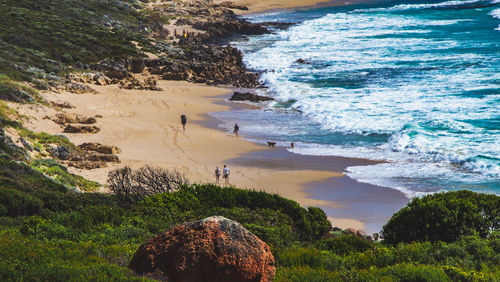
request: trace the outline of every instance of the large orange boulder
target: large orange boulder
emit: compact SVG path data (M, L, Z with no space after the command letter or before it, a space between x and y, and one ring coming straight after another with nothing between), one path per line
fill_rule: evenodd
M149 240L144 244L140 246L128 266L137 273L159 279L165 279L169 281L215 281L220 282L259 281L272 281L275 274L274 258L268 245L235 221L218 216L214 216L202 220L186 223L176 226Z

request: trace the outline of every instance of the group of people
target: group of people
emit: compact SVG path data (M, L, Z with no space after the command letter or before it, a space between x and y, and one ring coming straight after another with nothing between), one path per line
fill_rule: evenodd
M229 184L230 169L228 168L226 164L225 164L223 168L222 173L223 178L226 185ZM217 185L218 184L220 184L220 180L221 172L220 168L217 166L215 170L215 176ZM186 123L187 123L187 119L186 115L181 115L181 122L183 129L183 131L185 131ZM239 134L239 125L235 123L233 132L237 137ZM294 144L293 142L290 144L292 149L294 148Z
M222 175L226 185L229 184L230 169L225 164L222 171ZM216 183L220 185L220 180L221 172L220 168L217 166L215 171ZM186 115L181 115L181 122L183 129L183 131L185 131L186 123L187 123L187 119ZM234 130L235 135L238 136L239 131L239 127L237 123L235 123Z
M230 169L226 166L228 165L224 165L222 172L224 180L226 185L229 184ZM215 172L216 184L220 184L220 181L221 171L217 165Z

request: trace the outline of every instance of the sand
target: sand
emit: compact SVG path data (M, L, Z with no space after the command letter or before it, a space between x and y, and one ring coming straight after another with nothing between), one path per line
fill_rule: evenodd
M234 0L234 2L248 7L248 11L234 10L239 14L246 14L266 12L277 10L289 9L308 8L330 6L338 6L354 4L361 3L366 3L371 2L368 0L334 0L330 1L312 0L290 0L286 1L280 0ZM227 0L217 0L215 2L224 2ZM382 0L370 1L372 2L379 1L384 1Z
M77 145L86 142L96 142L107 145L117 146L123 151L118 155L122 163L109 165L105 168L89 170L70 169L70 171L102 184L106 183L107 175L110 170L126 165L136 168L147 164L173 170L182 171L194 183L215 182L214 171L217 166L222 167L227 162L231 170L230 184L239 187L276 193L299 202L303 206L334 206L340 204L310 197L305 188L306 183L326 180L332 177L342 177L342 172L316 170L305 167L289 168L278 167L238 165L235 160L247 153L271 150L264 146L249 142L231 133L201 125L208 112L221 111L230 109L230 103L223 100L233 90L226 88L218 88L178 81L159 81L162 91L128 90L119 89L117 85L103 86L91 86L100 94L45 93L44 97L50 101L67 101L76 107L64 111L85 116L101 115L96 125L102 130L95 134L64 134ZM42 131L54 134L62 134L62 128L47 118L55 115L56 110L40 105L24 105L10 104L21 113L31 117L26 126L37 133ZM343 228L352 227L360 229L364 226L361 222L351 219L340 220L335 218L334 225ZM185 132L181 129L180 114L185 114L188 120Z

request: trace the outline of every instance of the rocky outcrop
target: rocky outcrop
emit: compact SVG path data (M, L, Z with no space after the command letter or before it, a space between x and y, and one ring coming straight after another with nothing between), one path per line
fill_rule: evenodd
M68 159L70 155L70 151L69 150L66 146L54 146L56 147L51 147L49 150L49 152L52 156L61 160L66 160Z
M202 220L186 223L172 228L149 240L144 244L140 246L130 262L129 267L139 274L170 281L205 281L210 282L271 281L275 274L274 258L270 251L269 246L247 230L240 224L224 217L214 216Z
M73 82L70 83L67 83L65 86L65 90L72 93L79 94L91 93L95 94L98 92L89 86L84 84Z
M101 72L108 77L112 79L116 79L120 80L130 76L132 75L129 73L125 62L121 61L104 61L100 63L92 66L90 67L95 71Z
M239 87L251 88L260 85L258 81L258 74L254 73L248 72L243 64L241 52L237 49L232 47L204 46L192 45L192 49L187 47L180 60L161 59L147 60L145 63L148 68L149 72L156 75L161 75L164 80L186 80L192 82L213 84L233 85Z
M127 68L129 72L136 73L141 73L144 71L145 67L145 63L143 58L137 58L135 59L130 59L127 63Z
M55 107L61 108L68 109L74 108L74 106L67 102L53 101L51 101L50 104Z
M64 129L64 133L96 133L100 131L100 128L96 127L98 126L79 125L66 124Z
M270 101L274 100L274 99L270 97L262 96L255 94L247 92L234 92L234 93L230 99L230 101L248 101L257 103L266 101Z
M233 1L225 1L215 5L218 7L230 8L231 9L246 10L244 11L248 10L248 7L243 5L238 4Z
M300 58L296 60L295 63L302 64L310 64L310 62L304 59Z
M115 146L101 145L103 144L97 143L84 143L78 146L81 150L87 151L92 151L104 154L117 154L121 153L121 149Z
M106 167L108 163L112 162L115 163L119 163L120 162L119 158L116 154L120 153L121 151L118 147L114 146L103 145L99 143L84 143L78 146L79 150L72 153L68 156L66 164L69 166L88 170L98 168Z
M157 91L161 90L158 86L157 80L154 79L150 77L146 78L142 81L133 77L129 77L120 81L119 86L120 88L132 90L132 89L143 90L152 90Z
M91 124L95 124L97 121L95 117L84 117L77 115L61 112L63 113L57 113L55 117L51 119L56 123L62 125L64 125L68 123Z

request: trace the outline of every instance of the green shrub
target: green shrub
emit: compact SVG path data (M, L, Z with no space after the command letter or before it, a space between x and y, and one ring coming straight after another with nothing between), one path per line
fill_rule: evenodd
M336 254L326 251L320 250L313 248L292 247L285 250L276 250L274 254L275 255L276 263L281 266L291 267L294 266L308 266L314 268L321 268L326 269L331 271L338 270L343 268L342 258Z
M493 195L476 193L468 191L455 191L457 192L438 193L414 199L405 207L393 215L383 229L382 233L385 243L396 244L400 242L425 241L440 241L451 242L457 240L460 236L471 235L477 233L482 237L488 236L491 231L500 227L500 197Z
M355 252L363 252L373 247L370 242L355 235L340 235L342 236L337 236L333 238L322 239L315 244L317 248L330 251L340 255L343 255Z
M1 212L0 216L4 216L6 215L10 216L31 215L41 212L43 206L43 202L39 199L30 195L21 192L16 190L5 188L0 187L0 205L4 206L0 211Z
M170 193L162 193L147 197L143 200L137 205L136 210L141 213L148 215L165 215L177 213L182 212L189 210L193 210L201 207L200 200L196 196L191 189L186 188L179 191L174 192Z
M427 281L431 282L436 281L452 281L440 267L424 265L400 264L395 264L397 265L390 266L374 271L377 277L389 277L396 281L423 281L421 282Z

